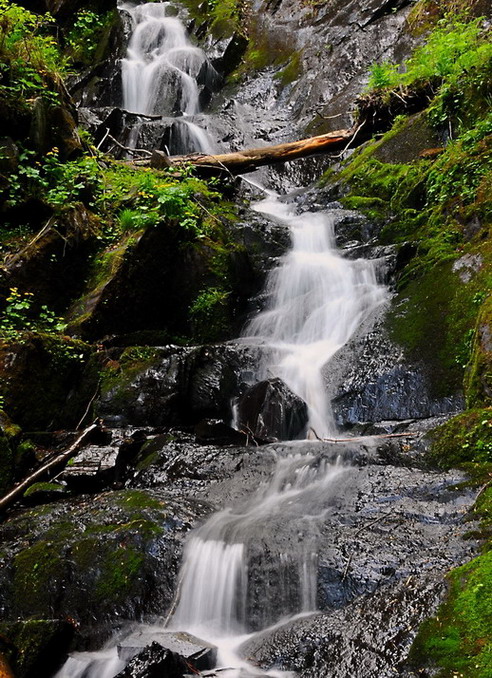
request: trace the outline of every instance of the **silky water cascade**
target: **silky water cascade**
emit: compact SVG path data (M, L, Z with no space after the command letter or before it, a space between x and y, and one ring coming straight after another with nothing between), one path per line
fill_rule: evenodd
M242 658L240 647L255 635L317 610L318 536L333 499L349 481L354 468L334 451L324 452L318 440L272 445L273 469L255 491L214 514L187 535L172 610L163 610L162 620L151 626L134 626L100 651L74 653L57 674L57 678L114 678L131 658L123 649L132 646L132 638L139 635L165 643L169 634L185 632L217 648L217 666L226 676L258 675L263 672ZM273 375L283 380L308 406L307 438L311 430L317 438L336 437L337 433L323 372L330 360L362 324L388 299L388 290L378 282L378 260L345 259L336 251L333 213L328 210L296 212L296 202L268 190L266 198L252 205L255 211L284 226L290 231L291 247L267 279L266 308L248 323L240 342L261 347L264 357L256 367L258 379ZM198 82L212 69L203 51L191 44L183 24L168 2L137 5L123 4L120 9L129 14L133 27L126 58L121 62L125 109L144 115L175 116L186 130L194 148L188 150L208 151L212 148L206 134L191 119L200 111ZM287 525L292 537L287 548L277 535ZM268 550L268 567L262 553ZM139 130L132 134L135 143Z
M333 498L350 479L351 466L335 452L322 451L317 441L299 444L294 441L272 451L277 461L270 475L253 495L212 515L204 524L191 532L186 540L174 605L161 624L133 629L116 643L97 653L75 653L58 674L56 678L112 678L124 667L127 660L123 647L132 645L132 639L139 636L160 641L165 646L170 633L186 633L218 648L216 665L229 676L260 674L259 670L241 658L240 647L254 636L294 618L314 612L317 607L317 543L320 526L328 513ZM329 212L304 212L297 216L293 206L270 191L266 199L254 205L255 210L286 225L291 230L292 246L268 280L268 300L266 309L249 323L242 341L264 346L266 356L258 372L267 371L283 379L293 391L306 400L309 410L309 424L318 436L336 434L323 377L323 368L336 351L348 341L357 328L387 297L387 290L377 282L377 261L343 259L334 248L333 219ZM278 536L281 527L286 525L294 537L287 550ZM254 588L248 582L252 571L256 574ZM268 549L268 565L262 551Z
M213 88L219 77L203 50L191 43L185 26L179 17L175 6L167 2L138 5L127 3L121 4L118 9L130 19L131 33L126 55L121 64L123 107L127 111L145 116L171 118L169 149L171 153L213 152L213 145L210 138L202 126L194 122L194 117L201 112L200 97L201 86L208 85ZM133 125L127 144L131 147L137 147L143 123Z

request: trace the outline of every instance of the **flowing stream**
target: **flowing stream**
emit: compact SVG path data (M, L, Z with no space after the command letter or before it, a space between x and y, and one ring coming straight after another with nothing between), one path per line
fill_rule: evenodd
M189 535L186 543L173 613L164 623L147 629L147 637L161 638L167 633L184 630L219 647L218 666L233 667L231 675L262 673L239 658L238 647L255 632L316 609L318 527L342 476L351 470L334 460L328 461L316 454L316 444L308 454L297 454L295 443L279 456L272 477L253 496L236 507L222 510ZM278 376L309 405L309 424L320 437L336 432L322 373L330 358L350 339L356 329L386 298L386 290L376 282L377 262L362 260L351 261L340 256L335 249L332 217L329 212L307 212L296 214L295 207L270 191L267 198L252 208L289 228L293 246L269 277L267 308L250 322L243 340L266 346L263 373ZM199 111L199 83L210 76L211 67L203 51L191 45L182 22L174 15L169 3L121 6L131 17L133 28L126 58L122 62L124 105L127 110L147 115L175 115L183 122L197 150L207 150L205 133L188 119ZM97 653L75 653L58 673L56 678L114 678L129 658L122 654L120 641ZM288 523L296 537L287 547L278 539L279 525ZM263 551L268 550L268 565ZM252 567L256 575L251 582Z
M120 9L131 17L132 31L126 56L122 61L123 108L131 112L151 116L173 116L175 121L170 134L181 138L171 141L171 147L180 148L184 153L196 151L208 153L213 151L213 146L206 132L189 118L200 112L200 87L206 85L212 85L219 76L208 60L203 50L192 45L184 25L177 15L175 6L168 2L137 5L127 3L120 5ZM129 144L137 139L139 131L138 124L132 131Z
M193 531L186 542L176 597L175 610L171 617L159 625L134 629L117 643L99 652L74 653L55 678L112 678L125 666L125 648L136 644L131 640L143 636L148 644L153 638L166 644L166 637L175 632L188 632L218 648L217 666L228 668L226 675L231 677L263 673L239 657L240 645L254 635L250 617L255 616L258 631L280 624L297 615L314 611L316 607L317 567L316 545L318 533L317 527L329 507L331 498L338 489L338 481L351 469L337 461L320 458L315 454L296 454L294 444L290 453L279 456L273 476L255 495L234 509L227 508L215 514L201 527ZM279 525L287 521L298 536L295 545L290 544L288 551L276 538ZM259 575L252 588L248 575L252 560ZM264 541L268 542L268 569L259 545ZM272 571L276 579L272 583Z
M364 259L348 260L336 251L333 213L320 211L296 214L295 205L282 201L278 195L270 191L268 197L252 208L287 226L291 234L292 246L278 267L270 274L267 285L268 300L266 309L251 321L245 331L245 341L258 341L268 349L263 370L265 376L279 377L308 404L309 426L320 437L335 436L336 430L322 369L339 349L344 346L364 320L374 312L377 307L387 299L387 289L377 282L378 262Z

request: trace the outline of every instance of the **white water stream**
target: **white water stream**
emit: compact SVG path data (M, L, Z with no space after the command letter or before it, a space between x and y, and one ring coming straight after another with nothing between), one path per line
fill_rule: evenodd
M125 12L131 17L132 31L126 56L122 61L123 108L131 112L146 115L174 116L179 123L174 125L174 134L182 133L181 145L189 152L195 151L209 153L213 151L213 146L205 131L187 118L200 112L199 94L200 90L198 81L218 77L202 49L192 45L183 22L176 15L175 7L170 2L135 5L128 3L120 5L120 10Z
M295 443L290 455L279 457L271 479L247 501L216 513L202 526L192 532L186 542L173 614L161 626L147 627L146 638L172 631L186 631L219 647L218 666L234 667L227 675L262 673L239 657L239 646L252 635L252 629L260 630L316 609L318 526L348 467L317 457L315 443L312 454L295 454ZM290 228L292 247L269 277L267 308L249 323L244 340L265 346L266 361L262 368L265 375L279 377L309 405L309 424L320 437L334 434L335 430L322 370L366 318L386 299L386 291L376 280L377 262L345 259L335 249L332 217L329 212L307 212L297 215L294 207L270 191L267 198L252 208ZM182 22L171 14L170 3L121 6L132 17L133 29L126 58L122 63L124 108L139 114L175 115L198 150L208 152L206 133L188 118L199 111L199 76L208 65L203 51L191 45ZM73 654L55 678L113 678L124 666L126 657L120 657L116 643L99 652ZM285 540L286 524L294 538Z
M236 509L228 508L215 514L201 527L192 532L186 543L176 598L176 608L170 620L160 626L148 627L144 631L147 642L153 637L160 641L164 632L188 632L218 647L218 666L230 669L224 674L231 678L246 675L260 675L261 671L240 658L239 646L252 636L249 618L254 617L260 630L278 625L299 614L316 610L317 564L316 544L319 524L339 484L340 478L349 471L348 467L319 458L314 454L296 454L294 444L291 455L278 457L275 470L270 480L253 495ZM117 645L113 645L99 652L73 654L55 678L113 678L125 665ZM287 525L298 534L295 543L282 541L280 525ZM252 591L248 575L252 568L256 574ZM260 546L263 541L269 541L268 553L264 555ZM276 585L271 586L272 573L275 573ZM120 639L120 644L125 645L125 639ZM268 675L280 675L279 671Z
M279 377L308 404L309 420L308 427L313 429L319 437L336 436L336 428L331 409L322 370L339 349L345 345L362 322L374 312L377 307L387 299L387 289L377 282L377 262L365 259L350 260L340 256L335 244L333 212L307 212L297 215L294 205L282 201L278 195L270 191L267 198L252 208L287 226L291 235L292 247L269 277L267 285L268 300L266 309L251 321L245 331L245 342L257 341L269 349L263 369L264 376Z

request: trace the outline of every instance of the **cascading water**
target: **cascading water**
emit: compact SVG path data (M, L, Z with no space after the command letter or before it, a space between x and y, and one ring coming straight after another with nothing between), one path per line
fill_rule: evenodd
M262 372L264 376L278 376L309 405L309 426L320 437L337 434L323 375L323 368L339 349L344 346L366 317L371 315L377 307L387 299L387 290L377 282L377 262L364 259L349 260L340 256L335 247L334 216L328 212L306 212L297 216L291 205L280 200L278 195L269 190L269 197L255 205L254 209L288 226L291 234L292 248L284 257L279 267L271 273L267 284L268 300L266 309L251 321L245 331L245 342L258 341L267 348Z
M219 646L219 664L250 670L237 654L238 647L247 636L288 618L317 609L317 549L318 527L348 467L313 453L289 454L281 453L270 481L241 506L220 511L191 533L185 547L174 612L167 623L149 630L157 636L173 630L190 632ZM266 309L248 325L245 340L265 346L263 373L278 376L309 405L310 426L321 436L333 433L334 427L323 377L323 366L350 338L357 328L386 298L386 290L376 282L377 262L343 259L334 249L333 220L328 212L296 214L293 208L270 191L267 199L255 205L254 209L289 227L293 246L268 281L269 301ZM122 64L125 109L145 115L173 115L177 145L195 145L195 150L208 151L205 132L188 119L199 111L199 83L211 69L202 50L192 46L178 17L172 16L170 3L121 6L131 16L133 29L127 55ZM96 653L75 653L58 673L56 678L112 678L122 669L128 657L120 657L117 645ZM288 524L294 538L285 543L280 527Z
M208 60L203 50L192 45L182 22L175 14L175 10L171 2L142 4L135 6L129 3L120 5L120 9L130 16L132 24L132 31L126 56L122 61L123 108L131 112L146 115L169 116L177 118L170 131L176 138L169 144L179 152L187 153L195 151L208 153L213 151L213 146L205 131L187 118L200 112L200 86L214 83L219 77ZM134 141L138 136L138 130L134 130Z
M229 508L215 514L201 527L191 533L186 543L176 596L177 604L174 614L165 626L148 628L146 637L161 637L164 632L188 632L218 647L218 666L236 667L227 675L236 676L241 669L253 669L239 657L238 648L251 634L252 628L259 631L297 614L311 612L316 609L317 527L339 486L340 478L351 470L334 459L321 459L314 454L294 454L278 457L275 470L269 482L236 510ZM113 678L125 665L117 646L95 653L74 653L55 678ZM279 526L287 522L297 535L295 545L289 543L288 549L279 537ZM263 542L268 542L268 555L263 552ZM252 569L256 573L253 584L249 580ZM255 668L254 673L258 675L262 672Z

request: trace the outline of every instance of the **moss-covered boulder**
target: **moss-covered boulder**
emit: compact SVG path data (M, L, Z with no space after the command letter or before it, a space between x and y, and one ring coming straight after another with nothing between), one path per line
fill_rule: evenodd
M115 618L133 620L150 615L163 614L172 601L180 559L182 539L198 516L205 511L200 503L171 499L159 491L123 490L51 504L17 513L0 526L1 550L0 596L4 619L30 618L45 619L70 617L81 625L81 636L95 638L101 635L108 635Z
M0 339L0 388L5 408L16 422L26 431L74 427L84 413L97 385L97 368L89 360L91 349L84 343L67 337L38 333L24 333L14 338Z
M68 650L75 631L74 626L65 620L39 620L33 619L28 621L0 622L0 642L6 646L5 654L14 672L15 678L50 678L61 664Z

